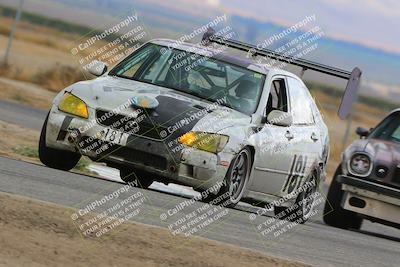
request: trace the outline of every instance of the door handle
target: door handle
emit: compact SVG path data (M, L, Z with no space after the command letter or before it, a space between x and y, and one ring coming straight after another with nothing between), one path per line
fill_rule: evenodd
M285 137L289 140L293 139L294 137L294 136L289 130L287 131L286 132Z
M316 133L312 133L311 135L311 139L315 142L318 141L319 138L318 137Z

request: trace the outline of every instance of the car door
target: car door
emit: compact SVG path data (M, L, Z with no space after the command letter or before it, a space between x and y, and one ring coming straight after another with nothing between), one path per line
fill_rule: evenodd
M316 124L313 107L314 107L315 103L304 84L296 78L292 77L287 77L288 90L291 107L291 113L293 120L293 128L292 126L293 135L296 136L296 142L292 143L291 148L286 151L292 153L291 157L291 169L290 174L287 179L282 188L282 193L287 195L291 193L302 185L312 169L317 162L317 156L322 147L320 137L320 130Z
M258 149L257 149L254 162L253 178L249 189L253 191L280 196L282 187L288 178L290 171L292 156L292 152L287 149L291 149L290 144L296 141L297 138L294 133L292 127L279 126L266 123L256 135ZM265 116L273 110L278 110L286 112L290 112L290 104L288 99L287 82L285 76L274 76L271 82L268 103L265 109Z

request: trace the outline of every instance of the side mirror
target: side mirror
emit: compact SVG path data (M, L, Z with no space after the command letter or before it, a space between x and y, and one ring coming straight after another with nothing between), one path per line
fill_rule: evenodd
M268 114L267 118L267 122L271 124L281 126L285 126L287 127L292 125L293 121L292 115L290 113L281 111L279 110L273 110Z
M360 136L360 138L367 137L369 135L370 131L362 127L357 127L356 132L356 134Z
M93 60L89 65L88 70L92 75L99 76L103 75L106 71L107 73L108 68L106 64L100 61L96 60Z

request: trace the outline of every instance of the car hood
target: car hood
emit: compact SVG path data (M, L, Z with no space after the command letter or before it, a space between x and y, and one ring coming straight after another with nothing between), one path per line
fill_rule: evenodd
M391 163L396 163L396 164L400 163L400 145L397 143L390 141L381 140L375 139L369 139L365 147L365 151L371 154L375 160L376 161Z
M251 121L251 117L229 108L221 106L216 103L209 102L196 97L167 88L141 82L116 77L106 76L92 80L77 83L69 89L73 94L85 101L90 108L108 110L118 110L118 113L125 114L133 113L134 107L130 106L124 109L119 108L125 104L134 97L146 96L157 100L159 104L155 109L149 110L149 115L155 124L171 127L171 132L181 127L185 131L193 130L213 132L217 132L228 127L242 125L248 125Z
M386 162L393 162L400 163L400 144L391 141L387 141L378 139L362 139L354 142L352 144L348 149L348 153L361 152L365 152L372 156L376 160Z

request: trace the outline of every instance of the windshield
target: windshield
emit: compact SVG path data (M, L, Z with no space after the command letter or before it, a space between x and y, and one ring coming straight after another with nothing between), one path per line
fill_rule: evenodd
M400 143L400 112L395 112L397 113L394 113L388 117L381 123L377 126L375 130L370 134L370 138L380 139L384 140L393 141L399 143Z
M177 90L214 102L218 100L227 106L246 114L250 114L255 113L265 80L265 75L216 59L185 51L174 49L169 49L163 46L152 44L148 44L124 60L110 71L110 75L131 79Z

